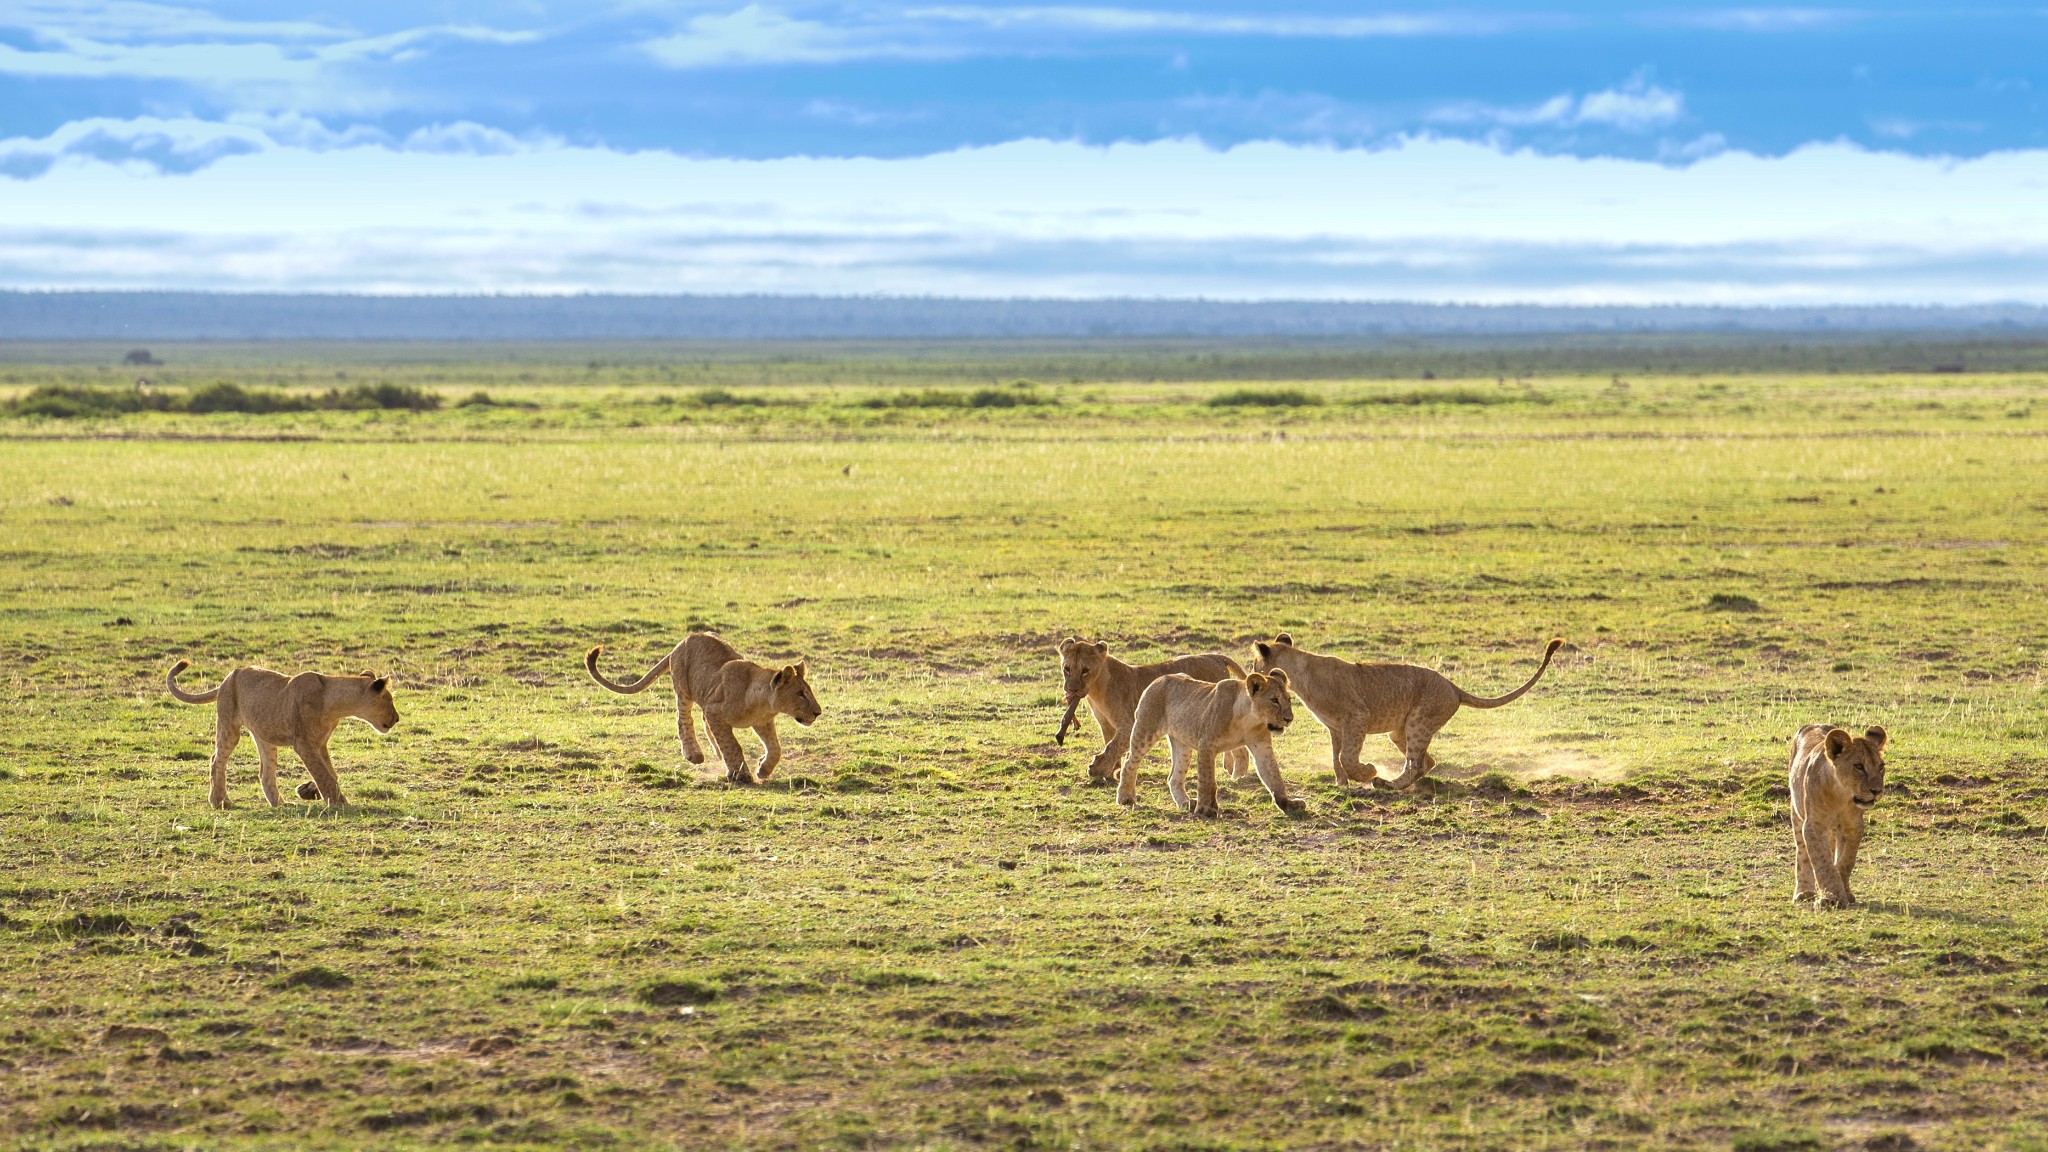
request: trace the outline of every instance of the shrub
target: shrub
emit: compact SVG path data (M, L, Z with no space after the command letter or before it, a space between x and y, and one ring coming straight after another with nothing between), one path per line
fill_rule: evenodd
M1705 611L1738 612L1756 612L1762 610L1759 602L1749 596L1729 593L1713 593L1705 604Z
M232 383L220 382L197 389L186 397L183 406L185 411L196 413L212 413L233 412L258 414L304 410L311 406L306 399L267 389L247 389Z
M717 1000L722 993L722 988L716 983L688 976L646 982L634 990L634 998L644 1004L658 1007L705 1004Z
M1291 407L1319 405L1324 402L1320 396L1298 389L1235 389L1211 397L1207 402L1209 406L1224 407Z
M430 410L439 408L442 402L440 396L417 387L387 383L372 385L356 385L347 390L331 389L315 401L315 406L326 409L345 410Z
M1530 391L1488 390L1473 388L1439 388L1435 389L1416 389L1394 392L1371 393L1354 398L1351 403L1363 405L1389 405L1418 406L1434 404L1467 405L1489 405L1510 403L1518 401L1548 402L1548 396Z
M58 419L69 419L116 415L137 411L168 410L173 406L172 399L164 394L136 389L117 389L52 385L42 385L6 405L7 414L21 416L40 416Z

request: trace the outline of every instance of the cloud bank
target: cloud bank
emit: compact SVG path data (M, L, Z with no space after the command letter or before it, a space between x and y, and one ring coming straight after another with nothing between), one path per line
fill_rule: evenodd
M728 292L1462 300L1466 301L1771 303L2048 301L2048 151L2014 152L1953 164L1820 144L1775 159L1727 151L1684 167L1621 159L1579 159L1427 138L1372 152L1258 143L1220 152L1189 140L1095 147L1030 140L902 160L808 158L756 161L635 153L503 138L471 125L352 147L283 146L261 131L158 122L95 125L0 154L48 161L39 178L11 183L0 238L0 287L134 287L266 290Z

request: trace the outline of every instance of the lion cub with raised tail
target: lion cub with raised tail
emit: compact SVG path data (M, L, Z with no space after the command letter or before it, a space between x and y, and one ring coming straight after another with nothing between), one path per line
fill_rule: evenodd
M1177 807L1200 816L1217 815L1215 757L1236 748L1247 748L1262 782L1282 812L1300 812L1305 806L1301 801L1290 799L1272 745L1272 736L1284 731L1294 720L1286 672L1273 672L1211 683L1182 674L1164 675L1145 689L1135 710L1128 752L1121 769L1118 799L1124 805L1135 804L1138 771L1161 735L1167 735L1173 759L1168 788ZM1191 806L1185 787L1186 769L1192 756L1197 772L1198 798Z
M1110 655L1108 643L1069 637L1056 646L1061 660L1066 711L1056 741L1062 745L1079 704L1085 699L1099 726L1104 743L1089 765L1090 781L1113 781L1128 747L1135 710L1145 689L1163 676L1179 673L1204 682L1243 677L1243 670L1230 656L1214 653L1187 655L1147 664L1131 665ZM1241 749L1227 753L1233 778L1242 776L1248 767L1247 756Z
M808 681L804 660L775 670L743 658L737 650L713 633L693 633L632 684L620 684L606 678L597 668L603 645L590 648L585 659L586 670L599 685L622 695L644 691L665 671L669 672L676 698L678 732L684 756L691 764L702 764L706 758L697 739L691 712L693 704L702 710L705 726L725 765L730 783L755 784L767 779L782 758L775 717L784 713L808 727L822 712ZM733 730L751 727L763 744L763 757L751 770Z
M197 693L184 692L175 680L191 664L180 658L168 673L166 685L176 699L191 704L217 703L216 746L211 765L210 803L217 808L229 808L226 782L228 761L246 727L259 749L259 784L270 806L282 805L276 779L278 747L291 746L312 777L312 791L302 784L296 794L305 799L320 798L332 806L346 804L326 744L343 719L361 719L382 735L400 721L386 678L369 675L333 677L305 671L289 678L262 667L243 667L232 672L215 688Z
M1476 697L1433 670L1399 663L1360 663L1315 653L1296 646L1289 635L1281 632L1272 643L1257 642L1254 666L1262 672L1286 671L1305 704L1331 734L1332 766L1339 785L1351 783L1407 789L1431 771L1436 761L1427 749L1437 732L1464 706L1490 710L1514 702L1533 688L1565 641L1554 638L1546 647L1540 666L1523 685L1499 697ZM1377 765L1359 762L1365 736L1385 732L1404 757L1402 768L1390 782L1379 778Z
M1791 823L1795 847L1795 902L1811 900L1819 907L1853 907L1855 902L1848 883L1864 833L1866 810L1876 803L1883 790L1887 733L1881 726L1871 726L1859 737L1836 725L1815 724L1802 727L1793 740L1789 777Z

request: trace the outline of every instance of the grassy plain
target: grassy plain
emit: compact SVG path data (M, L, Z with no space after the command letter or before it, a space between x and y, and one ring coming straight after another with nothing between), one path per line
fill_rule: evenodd
M197 373L260 387L331 387L337 371L498 401L428 413L143 414L92 421L0 419L0 1141L27 1147L880 1147L2028 1149L2048 1147L2048 690L2048 375L1301 380L1297 406L1208 404L1241 384L998 379L913 371L759 384L600 364L377 361L223 359ZM1461 713L1436 744L1441 784L1412 795L1339 793L1322 731L1305 712L1279 748L1308 813L1283 818L1248 779L1210 823L1173 813L1156 772L1131 812L1083 781L1088 741L1056 748L1056 639L1078 632L1131 657L1248 643L1283 628L1318 650L1429 663L1482 694L1518 684L1551 634L1572 642L1539 689L1507 710ZM245 742L224 814L204 806L213 710L173 704L160 679L179 655L203 682L241 664L392 673L404 721L389 738L346 727L333 746L353 806L263 808ZM806 655L827 714L814 729L784 724L785 766L769 786L744 791L680 762L664 697L611 697L586 680L579 655L602 640L616 674L654 659L691 627L713 627L761 658ZM1892 729L1892 771L1846 914L1793 907L1781 780L1791 730L1823 718ZM0 388L124 378L92 366L13 363ZM968 407L980 387L1043 401Z

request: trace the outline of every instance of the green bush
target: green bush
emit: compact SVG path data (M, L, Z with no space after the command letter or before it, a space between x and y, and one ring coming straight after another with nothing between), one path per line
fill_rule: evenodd
M1323 398L1300 389L1235 389L1209 397L1208 405L1218 407L1293 407L1321 405Z

